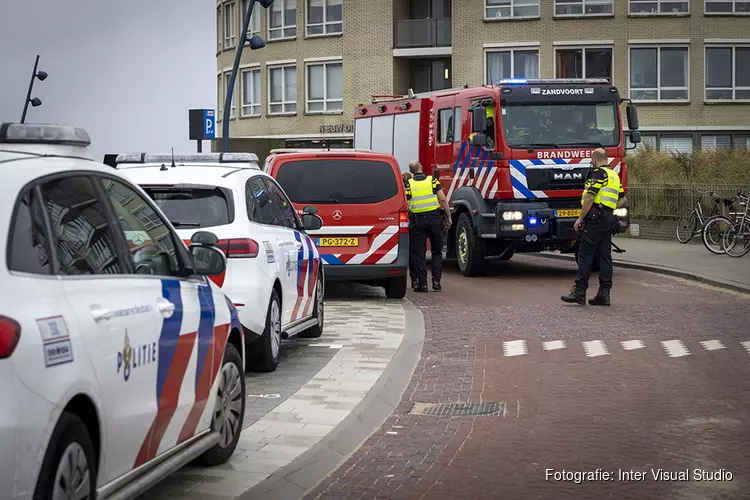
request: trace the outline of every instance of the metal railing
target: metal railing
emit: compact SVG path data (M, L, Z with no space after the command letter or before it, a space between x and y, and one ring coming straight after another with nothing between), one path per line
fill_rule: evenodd
M439 19L420 19L398 20L395 23L395 48L449 47L452 45L452 26L450 18L441 18Z
M715 202L708 196L702 196L693 190L712 191L723 198L732 199L740 191L746 194L750 193L750 185L725 185L717 184L713 185L703 184L701 185L630 185L627 194L629 205L629 211L632 218L659 219L676 219L683 213L695 208L696 203L700 200L704 214L710 214ZM734 211L738 210L736 201Z

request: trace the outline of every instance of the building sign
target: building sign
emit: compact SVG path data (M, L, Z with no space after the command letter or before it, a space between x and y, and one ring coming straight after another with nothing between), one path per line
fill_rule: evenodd
M341 124L329 125L321 124L319 127L319 133L354 133L354 123L349 124Z

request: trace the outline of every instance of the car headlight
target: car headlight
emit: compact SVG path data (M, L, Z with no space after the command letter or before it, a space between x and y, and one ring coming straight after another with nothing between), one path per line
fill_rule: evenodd
M624 217L628 215L628 212L627 208L617 208L619 209L615 209L613 213L617 216L620 217Z
M502 214L503 220L509 221L512 220L522 220L523 216L523 214L519 211L507 211Z

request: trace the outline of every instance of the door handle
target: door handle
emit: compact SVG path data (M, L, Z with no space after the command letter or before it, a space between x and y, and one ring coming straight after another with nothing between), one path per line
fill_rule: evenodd
M157 302L157 309L166 317L170 317L174 313L175 309L175 304L163 298Z
M111 311L108 309L102 308L98 306L92 306L90 309L90 313L92 317L95 322L99 322L107 320L111 317Z

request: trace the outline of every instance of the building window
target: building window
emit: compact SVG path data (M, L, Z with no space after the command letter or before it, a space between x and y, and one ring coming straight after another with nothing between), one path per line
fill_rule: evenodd
M221 73L217 78L217 115L216 120L218 121L222 120L223 116L223 109L224 99L223 101L224 93L224 87L223 76Z
M486 83L491 85L498 80L512 78L539 78L539 51L536 49L524 49L514 50L494 51L486 51Z
M556 78L612 78L612 48L596 47L587 47L583 48L562 48L556 50Z
M343 87L342 64L341 62L334 63L309 64L307 67L307 112L313 113L324 112L339 112L343 110Z
M250 22L248 27L247 36L248 39L255 35L260 35L261 27L261 16L262 8L260 4L256 3L253 9L251 16ZM249 7L249 0L243 0L243 7L242 11L244 16L246 12ZM244 18L243 16L242 23L244 26Z
M224 49L228 49L235 46L236 34L236 6L235 2L225 3L223 7L224 11L224 24L223 28L224 34Z
M555 15L558 16L609 15L613 15L613 0L555 0Z
M335 34L342 34L342 0L307 0L307 36Z
M689 101L688 58L688 47L664 46L662 47L630 47L630 98L639 101Z
M722 47L715 47L707 46L705 56L705 100L734 100L741 101L750 100L750 46Z
M230 112L230 119L234 119L236 116L236 96L237 92L235 91L232 95L231 107ZM225 102L229 87L230 74L228 71L224 76L224 82L223 101Z
M732 144L732 136L728 134L724 135L701 135L701 149L706 150L711 150L720 149L731 148Z
M217 48L217 53L221 52L222 48L222 38L221 23L222 19L221 10L221 5L217 6L216 16Z
M745 149L750 150L750 135L736 135L734 142L734 147L737 149Z
M514 18L534 18L540 16L539 0L485 0L485 19Z
M260 108L261 96L261 78L260 69L253 69L249 70L243 70L242 75L243 86L242 99L242 116L259 116L261 112Z
M277 40L296 37L296 0L276 0L271 6L269 10L269 27L268 25L269 40Z
M296 65L276 67L269 69L269 114L295 114L297 110L296 106L297 102L297 88Z
M742 0L705 0L705 14L731 14L746 15L750 14L750 1Z
M646 15L650 14L654 15L679 14L685 14L689 13L689 1L652 0L629 0L629 10L630 14L637 14Z
M659 139L659 150L662 151L672 153L685 153L690 154L693 150L693 137L690 135L661 135Z

